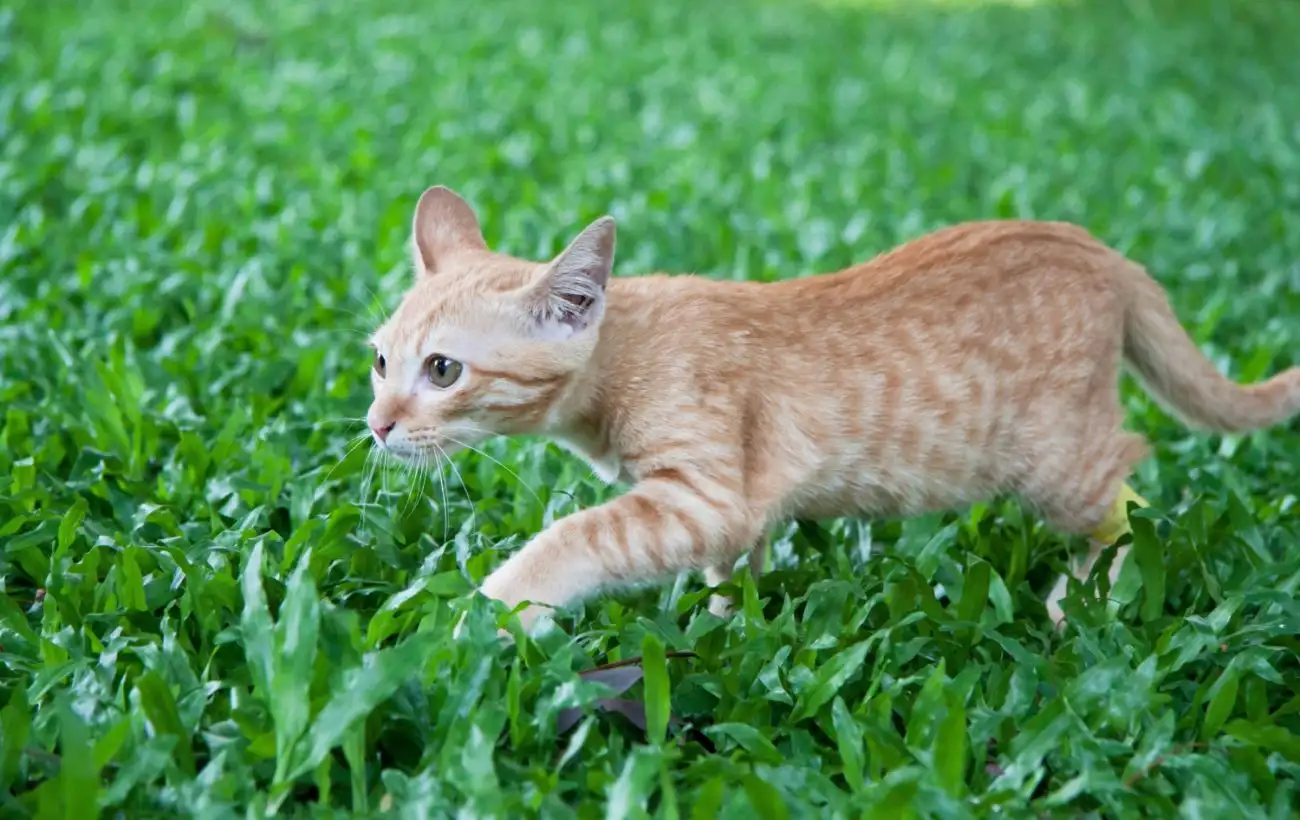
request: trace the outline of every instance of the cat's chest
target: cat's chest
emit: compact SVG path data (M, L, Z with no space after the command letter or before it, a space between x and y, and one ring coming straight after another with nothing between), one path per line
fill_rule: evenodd
M628 472L619 453L613 447L592 437L578 435L554 436L554 441L562 448L586 461L599 479L608 484L617 482L630 483L634 480Z

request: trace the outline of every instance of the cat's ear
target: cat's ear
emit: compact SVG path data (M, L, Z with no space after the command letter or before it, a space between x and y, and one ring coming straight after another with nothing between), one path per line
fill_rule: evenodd
M413 219L412 236L414 261L417 271L430 274L438 272L440 262L456 251L486 249L479 223L470 205L455 192L444 186L434 186L427 189L418 200Z
M600 319L603 312L606 285L611 274L614 259L616 226L613 217L605 216L593 222L578 235L561 254L554 259L534 286L530 295L530 312L541 325L571 333L581 331Z

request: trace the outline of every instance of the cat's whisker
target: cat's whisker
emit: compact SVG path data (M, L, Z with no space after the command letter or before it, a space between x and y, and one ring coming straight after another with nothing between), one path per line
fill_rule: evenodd
M499 437L501 434L468 420L459 420L456 422L457 426L466 428L470 432L477 433L483 435L486 439Z
M427 476L428 462L428 456L422 449L416 456L411 466L411 483L408 489L408 497L407 504L404 508L403 515L407 515L416 504L425 498L425 481Z
M356 327L340 326L336 326L330 330L330 334L341 333L360 338L362 341L362 345L368 345L373 336L372 332L368 330ZM352 314L359 319L363 318L356 314Z
M366 496L370 479L371 466L374 458L374 452L372 450L367 452L362 468L362 477L359 489L358 507L364 509Z
M367 526L370 503L369 498L370 492L373 485L374 474L382 457L381 452L378 448L372 448L367 455L364 477L362 483L360 505L362 530Z
M377 325L381 325L388 321L389 316L384 307L384 302L379 296L377 292L363 281L362 284L373 300L366 306L372 315L372 320Z
M403 509L403 517L409 514L415 504L423 495L425 471L427 464L425 452L420 451L415 462L407 465L410 484L408 488L408 497L406 505Z
M334 417L333 418L317 419L311 423L317 425L340 424L365 424L367 420L363 417Z
M373 316L367 317L356 311L347 307L331 305L324 305L323 309L341 314L346 314L361 323L369 324L373 322ZM357 327L343 327L338 328L346 332L351 332L368 337L370 333Z
M412 471L412 462L408 459L401 459L397 461L397 470L399 482L406 486L406 495L409 502ZM404 517L407 511L407 506L400 506L401 514Z
M313 418L313 419L285 424L288 429L298 431L305 430L316 431L329 426L340 425L355 426L359 424L365 424L365 419L324 419Z
M526 482L512 469L501 461L482 450L472 445L444 434L445 438L455 444L471 451L487 459L507 472L522 486L529 492L539 505L545 506L544 502L534 488Z
M442 503L440 510L444 525L444 533L442 543L446 544L449 539L449 506L445 477L442 470L443 454L439 451L435 453L436 463L435 461L437 474L440 484Z
M472 496L459 470L445 450L435 443L430 442L441 454L451 468L456 477L460 482L464 491L469 507L471 518L471 528L478 530L477 515Z
M349 438L347 439L346 444L349 447L355 446L358 443L367 441L370 437L370 432L367 430L354 434Z
M328 482L332 477L335 471L350 458L353 453L369 439L369 432L358 435L352 439L345 453L328 472L322 482Z
M379 472L380 476L380 498L386 504L389 497L388 481L389 479L389 468L391 464L388 451L382 449L381 454L382 465Z

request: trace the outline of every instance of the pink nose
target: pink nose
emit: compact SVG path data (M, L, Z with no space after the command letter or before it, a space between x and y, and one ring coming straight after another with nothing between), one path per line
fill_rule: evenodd
M380 442L385 442L387 438L396 425L395 421L382 426L371 425L372 433L378 438Z

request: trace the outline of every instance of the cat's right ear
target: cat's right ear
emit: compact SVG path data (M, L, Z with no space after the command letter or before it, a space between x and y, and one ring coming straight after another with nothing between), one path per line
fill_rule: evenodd
M432 186L422 194L416 206L412 227L413 259L417 273L434 274L439 272L440 263L450 254L466 250L485 250L486 246L478 220L469 204L452 190L444 186Z

